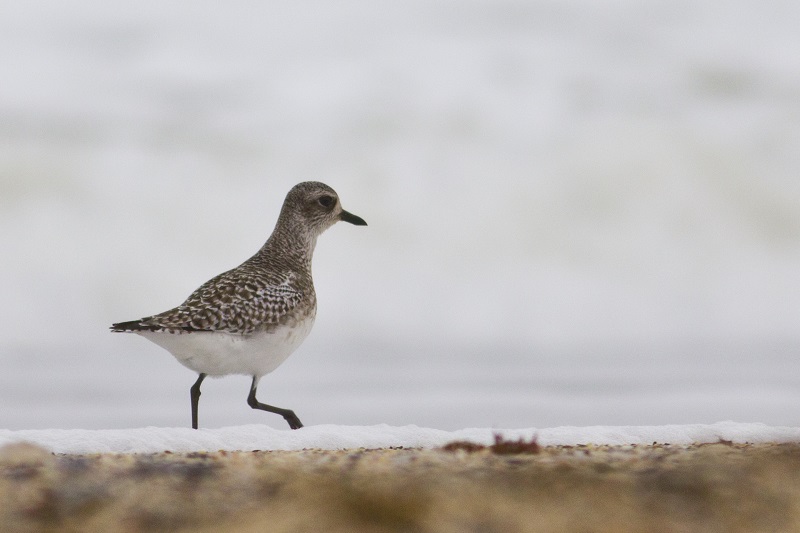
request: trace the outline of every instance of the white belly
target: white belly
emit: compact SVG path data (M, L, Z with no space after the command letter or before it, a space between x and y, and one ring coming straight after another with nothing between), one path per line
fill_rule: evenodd
M246 336L221 332L189 332L179 333L157 332L136 332L141 336L168 350L180 363L196 372L216 376L232 374L242 374L260 377L271 372L287 359L300 345L309 333L314 321L313 316L292 326L280 326L270 333L258 332Z

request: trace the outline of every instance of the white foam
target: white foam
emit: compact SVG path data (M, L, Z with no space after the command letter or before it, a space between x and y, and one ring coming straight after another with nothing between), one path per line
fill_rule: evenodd
M414 425L400 426L379 425L371 426L350 426L324 425L305 427L299 430L278 430L262 425L249 425L216 429L159 428L153 427L119 430L0 430L0 446L16 442L33 442L56 453L79 454L104 453L140 453L210 451L226 450L230 451L323 449L327 450L398 447L417 448L435 448L453 441L469 441L487 445L492 444L497 433L510 440L535 438L542 446L579 444L616 445L636 444L643 445L655 443L681 445L716 442L723 440L739 443L800 442L800 428L728 421L711 424L648 426L598 426L512 429L474 428L449 431L418 427Z

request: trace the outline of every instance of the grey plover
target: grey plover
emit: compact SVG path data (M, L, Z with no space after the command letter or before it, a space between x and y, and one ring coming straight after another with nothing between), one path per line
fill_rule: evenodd
M312 256L318 236L338 221L343 221L356 225L367 225L363 219L342 209L337 193L330 187L320 182L303 182L292 188L287 195L272 234L260 250L240 266L216 276L199 287L179 306L159 314L131 321L111 325L111 331L136 333L168 350L180 363L199 374L198 378L190 389L192 427L197 429L200 387L205 377L238 374L253 376L247 401L250 407L282 415L293 430L303 426L293 411L261 403L255 398L259 379L277 368L302 342L310 332L316 316L316 300L311 271Z

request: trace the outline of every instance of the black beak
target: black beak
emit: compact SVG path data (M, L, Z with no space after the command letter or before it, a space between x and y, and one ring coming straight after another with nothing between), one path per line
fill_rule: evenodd
M361 226L367 226L366 221L359 217L355 215L344 210L342 210L340 214L340 220L356 225Z

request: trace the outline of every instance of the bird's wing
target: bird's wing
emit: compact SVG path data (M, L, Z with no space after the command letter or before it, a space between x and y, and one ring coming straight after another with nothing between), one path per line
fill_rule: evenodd
M260 329L284 323L304 298L304 294L292 283L293 277L289 274L266 276L259 272L244 270L240 268L235 271L228 271L208 281L199 288L181 305L168 311L136 321L114 324L111 329L115 331L168 331L172 332L211 331L221 331L246 335Z

